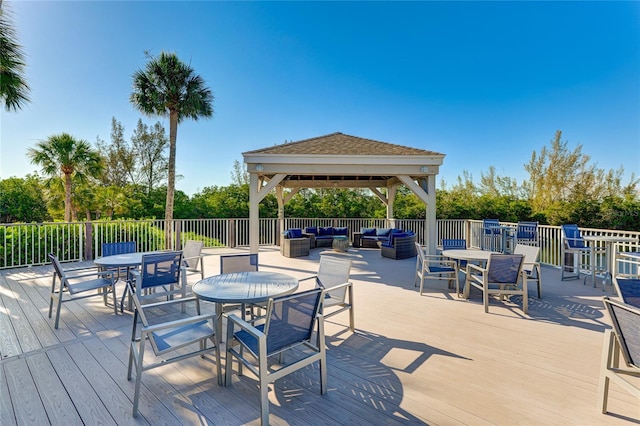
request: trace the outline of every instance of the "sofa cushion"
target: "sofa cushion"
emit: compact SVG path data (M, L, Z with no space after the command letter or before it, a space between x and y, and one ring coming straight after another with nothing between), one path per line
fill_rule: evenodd
M339 235L348 236L348 227L337 227L333 228L333 235Z
M316 227L306 227L305 229L305 233L309 234L318 235L318 228Z
M318 235L321 236L329 236L333 235L333 228L331 227L319 227L318 230Z
M361 228L361 234L363 237L366 236L376 236L376 228Z
M376 233L377 236L380 237L386 237L390 234L391 230L390 228L377 228Z
M291 228L293 229L289 229L290 237L288 238L301 238L303 237L301 228Z

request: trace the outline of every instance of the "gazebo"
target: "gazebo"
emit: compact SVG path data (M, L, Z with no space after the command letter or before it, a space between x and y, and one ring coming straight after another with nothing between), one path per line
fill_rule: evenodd
M425 203L426 219L424 240L430 253L435 253L437 242L436 215L436 177L445 154L338 133L326 135L242 153L250 176L250 253L257 253L259 248L259 202L270 192L275 189L277 198L280 229L284 224L284 205L302 188L368 188L387 206L387 219L394 219L393 208L395 195L398 185L405 185Z

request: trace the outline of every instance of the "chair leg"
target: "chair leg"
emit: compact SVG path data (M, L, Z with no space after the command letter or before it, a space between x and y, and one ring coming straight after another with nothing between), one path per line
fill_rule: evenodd
M265 353L261 353L259 357L259 370L260 396L261 418L261 426L269 426L269 402L268 398L269 384L268 378L267 361Z
M138 356L138 359L136 359L136 379L134 396L133 407L133 417L136 417L138 413L139 397L140 392L141 382L143 367L143 361L144 353L146 338L145 334L143 333L140 340L140 344Z
M617 349L614 335L611 329L607 329L605 332L603 342L602 356L600 368L600 376L598 390L598 403L599 409L604 415L607 411L608 393L609 391L610 379L608 375L608 370L612 362L612 351Z

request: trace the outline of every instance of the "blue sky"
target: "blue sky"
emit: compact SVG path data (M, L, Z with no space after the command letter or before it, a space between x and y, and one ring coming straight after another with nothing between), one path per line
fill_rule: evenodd
M175 186L190 195L208 186L230 184L234 160L242 161L242 152L336 132L446 153L440 176L451 186L466 169L476 182L494 165L498 174L522 180L528 178L523 166L561 130L571 149L578 145L603 170L625 168L627 178L640 172L640 2L288 2L6 1L13 14L26 55L32 102L17 113L0 112L0 179L36 172L26 156L27 149L51 135L66 132L94 144L97 137L109 142L112 116L122 123L128 140L139 118L151 125L160 119L144 117L129 104L132 74L146 63L145 53L174 52L204 78L215 95L213 119L182 122L177 133L177 173L184 177Z

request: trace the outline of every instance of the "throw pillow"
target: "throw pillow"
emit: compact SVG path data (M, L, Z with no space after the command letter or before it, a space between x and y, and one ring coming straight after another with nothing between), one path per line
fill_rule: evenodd
M386 228L378 228L376 234L379 237L386 237L390 234L391 230L392 229Z
M337 227L333 228L333 235L342 235L347 236L348 234L348 228L346 227Z
M376 228L361 228L361 232L362 236L376 236Z
M318 230L318 235L321 236L326 236L333 235L333 228L331 227L319 227Z
M318 235L318 228L316 227L306 227L305 229L305 233L312 234L316 236Z
M291 237L292 238L302 238L302 229L300 228L292 228L294 229L290 229Z

